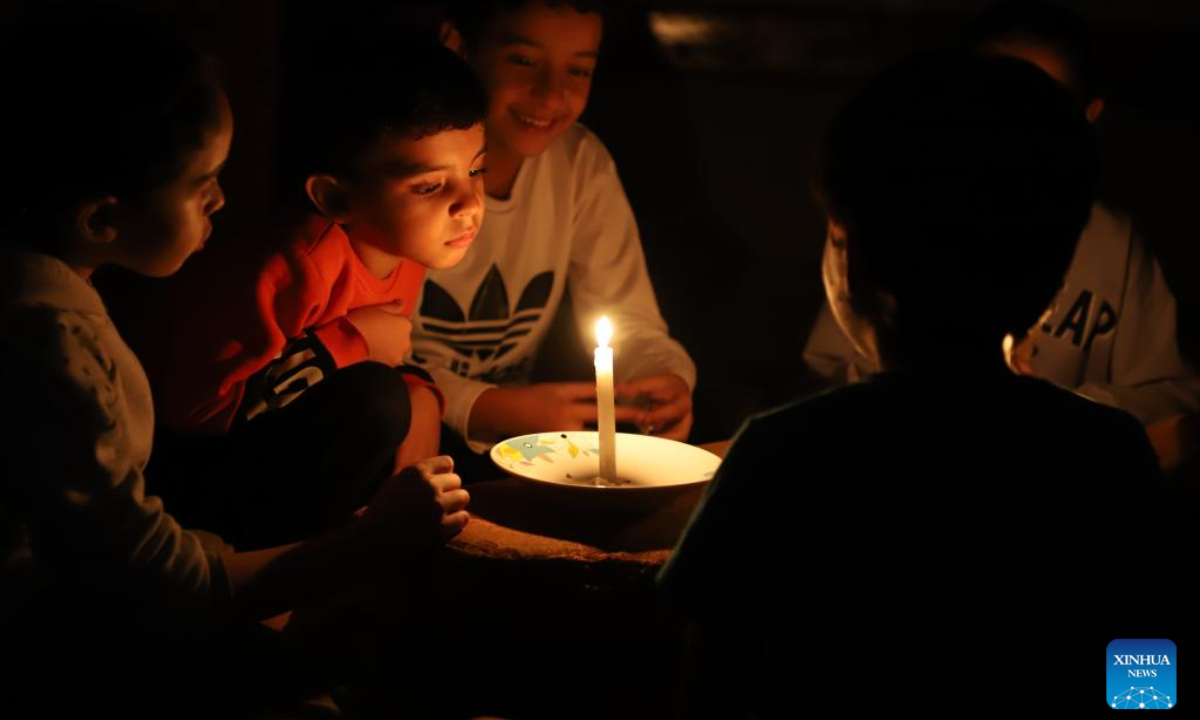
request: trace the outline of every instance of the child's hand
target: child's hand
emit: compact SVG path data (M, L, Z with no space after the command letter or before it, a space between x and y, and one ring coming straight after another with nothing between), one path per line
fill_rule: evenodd
M1032 359L1036 351L1036 343L1040 335L1040 331L1036 328L1029 331L1021 342L1014 346L1012 335L1005 335L1003 346L1007 363L1012 371L1017 374L1030 376L1034 374Z
M535 384L523 387L490 389L480 395L471 411L470 424L473 433L480 431L504 437L535 432L582 430L585 424L597 422L596 388L593 382L557 382ZM616 422L637 422L644 412L639 408L618 405L615 409Z
M453 460L448 456L438 456L423 460L411 465L385 481L368 505L363 522L372 523L376 530L398 546L401 553L420 546L444 542L458 534L468 524L469 516L465 509L469 501L469 495L461 486L461 479L453 470Z
M648 434L680 441L686 441L693 423L691 394L687 384L681 377L673 374L644 376L618 385L614 389L618 398L634 398L641 395L649 399L650 407L636 421Z
M410 349L412 325L411 321L402 315L403 305L398 302L384 305L358 308L347 313L347 319L355 326L366 341L368 348L368 359L394 367L402 364Z

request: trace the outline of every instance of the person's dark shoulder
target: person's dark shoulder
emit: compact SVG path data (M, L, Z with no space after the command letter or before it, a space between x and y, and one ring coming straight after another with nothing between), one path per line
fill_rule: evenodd
M1136 419L1125 411L1099 403L1077 393L1062 389L1049 382L1035 378L1016 378L1016 382L1025 386L1031 395L1039 396L1048 404L1052 404L1056 411L1077 421L1100 427L1129 429L1141 427Z
M807 437L813 433L826 434L838 430L837 422L861 418L863 413L887 401L890 389L878 383L868 381L829 389L802 399L758 413L747 420L743 434L751 431L756 435L767 435L783 437L803 434Z
M760 412L747 418L736 433L713 485L719 486L723 495L728 495L743 482L740 478L757 474L759 470L765 471L759 483L773 484L779 476L787 474L788 465L797 458L794 451L809 438L814 427L822 427L818 417L825 413L827 403L823 396L839 392L843 389L835 389L814 397L799 400Z
M1031 408L1027 422L1033 423L1038 440L1032 447L1031 461L1045 460L1049 456L1070 459L1066 464L1070 482L1094 486L1114 485L1124 481L1137 480L1156 484L1162 481L1157 458L1141 423L1133 416L1123 410L1105 405L1035 378L1015 378L1012 388L1022 406Z
M785 495L832 492L839 484L826 482L830 477L846 475L847 459L857 457L870 450L880 416L880 408L888 404L887 393L868 382L836 388L759 413L746 420L735 437L719 474L727 485L738 483L740 477L753 477L757 488L770 487Z
M1026 395L1031 406L1036 406L1055 420L1070 424L1078 428L1085 428L1099 436L1107 435L1117 438L1144 440L1145 434L1139 421L1128 412L1102 404L1073 392L1058 387L1049 382L1035 378L1018 377L1013 379L1013 385Z
M804 452L807 463L817 462L822 457L832 457L836 451L856 452L878 441L888 430L902 424L900 418L914 391L910 382L881 377L863 382L833 388L752 416L744 425L741 435L759 445L770 443L783 453Z

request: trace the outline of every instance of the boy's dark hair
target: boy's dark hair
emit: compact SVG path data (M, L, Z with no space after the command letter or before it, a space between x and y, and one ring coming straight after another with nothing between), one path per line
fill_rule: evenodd
M518 11L529 5L537 3L553 8L566 6L580 13L596 13L606 19L606 11L609 3L604 0L454 0L448 9L447 17L455 26L468 48L478 42L495 16L501 13Z
M308 107L297 107L286 143L286 154L291 163L289 185L317 172L353 178L362 155L385 137L419 138L452 129L464 130L485 120L487 105L485 90L462 58L427 35L404 31L365 41L336 54L336 59L319 58L320 67L304 76L296 89L298 100L310 103ZM294 196L294 187L286 194Z
M836 118L825 137L816 189L829 217L845 229L849 263L849 286L857 310L906 347L996 344L1008 332L1019 337L1037 321L1060 287L1094 199L1098 160L1094 136L1082 113L1061 86L1031 64L1011 58L965 53L941 53L913 59L885 73L853 97ZM884 290L896 299L896 308L878 306L871 290Z
M963 39L968 48L981 49L990 44L1007 41L1024 42L1048 48L1054 51L1065 61L1069 75L1069 88L1080 102L1085 103L1101 95L1095 54L1086 25L1082 18L1070 10L1043 0L1004 0L985 11L966 28Z
M7 100L0 124L5 150L4 196L16 210L16 238L25 243L42 243L57 234L79 201L111 195L132 203L142 202L148 193L171 182L183 171L189 152L202 146L205 131L218 125L220 87L212 68L200 51L172 28L152 18L109 7L68 7L27 17L10 29L0 51L0 95Z

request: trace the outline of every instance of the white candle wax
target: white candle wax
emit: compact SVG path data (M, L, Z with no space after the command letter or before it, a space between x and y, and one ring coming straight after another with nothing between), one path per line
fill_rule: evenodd
M617 482L615 450L615 403L613 379L613 350L607 346L613 332L608 318L603 316L596 326L597 346L594 356L594 363L596 372L599 449L600 454L599 477L612 482Z

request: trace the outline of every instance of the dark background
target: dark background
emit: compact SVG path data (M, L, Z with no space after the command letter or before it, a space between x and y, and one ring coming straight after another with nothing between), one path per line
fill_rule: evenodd
M988 3L981 0L717 0L673 2L647 0L618 6L610 22L589 108L584 117L614 154L643 232L644 245L662 308L674 334L690 349L700 370L694 441L727 438L748 413L780 403L812 386L803 376L801 350L823 295L818 269L824 234L823 219L808 190L819 133L838 103L862 80L910 50L951 41L960 27ZM1098 52L1107 104L1099 126L1106 158L1106 197L1131 213L1149 245L1158 253L1180 306L1180 343L1192 358L1200 352L1200 288L1194 280L1200 259L1194 214L1200 182L1194 169L1200 159L1200 102L1195 91L1200 70L1200 4L1189 0L1113 0L1103 3L1063 2L1088 18ZM288 67L299 56L319 55L331 42L386 22L429 26L438 15L437 3L287 2L280 0L206 0L195 2L142 0L124 3L179 18L220 61L234 110L237 133L223 181L229 204L217 217L213 243L249 232L268 216L276 201L277 137ZM1187 658L1191 652L1176 626L1140 623L1134 602L1127 618L1096 618L1085 626L1105 629L1103 644L1114 637L1172 636ZM1063 630L1061 664L1094 663L1094 702L1099 710L1099 641ZM565 341L547 350L549 375L587 368L588 354L581 344ZM0 23L37 4L24 0L0 6ZM1182 668L1181 685L1194 687Z
M745 415L781 402L814 387L803 373L801 350L823 295L819 274L824 219L809 193L816 144L831 113L855 86L893 60L915 49L953 41L961 26L989 3L978 0L711 0L684 2L614 2L592 96L583 118L613 153L642 230L644 245L662 308L674 335L693 353L700 371L693 440L703 442L731 436ZM1200 158L1200 105L1195 90L1200 61L1192 50L1200 40L1200 5L1186 1L1113 0L1105 3L1067 2L1089 22L1098 52L1107 104L1099 125L1106 159L1106 197L1131 213L1149 245L1158 253L1180 305L1180 340L1190 357L1200 352L1200 290L1192 280L1199 256L1191 214L1200 182L1193 169ZM271 213L277 199L278 127L284 109L332 100L289 88L287 70L303 58L319 57L337 42L385 23L433 27L440 11L432 2L284 2L280 0L208 0L193 2L125 2L179 19L220 62L233 107L237 132L223 180L229 203L217 217L213 243L246 234ZM550 378L589 373L588 352L575 338L547 347L542 368ZM0 10L2 20L38 3L23 0Z

